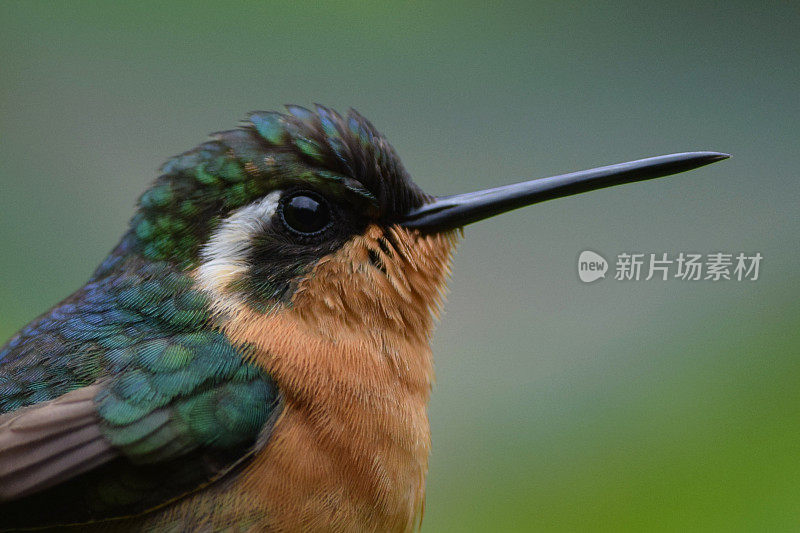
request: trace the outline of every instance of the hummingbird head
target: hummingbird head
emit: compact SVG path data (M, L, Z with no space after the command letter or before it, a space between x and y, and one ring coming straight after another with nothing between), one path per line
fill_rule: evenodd
M138 211L131 223L131 248L150 261L169 261L192 273L199 286L212 297L217 312L229 316L246 309L262 313L287 306L320 320L327 316L341 325L343 321L371 322L378 315L401 327L417 327L438 303L455 240L454 230L426 234L402 225L405 215L432 200L415 185L388 141L364 118L352 109L346 117L320 105L313 111L297 106L287 106L288 113L254 112L239 129L218 133L208 142L167 162L155 183L141 196Z
M246 310L260 313L289 307L315 321L328 319L337 326L349 324L428 333L430 317L440 300L459 228L466 224L535 202L626 182L639 181L682 171L728 157L714 152L675 154L464 194L434 198L415 185L388 141L364 118L352 109L346 117L318 104L313 111L297 106L287 106L288 113L254 112L239 129L218 133L208 142L167 162L155 183L141 197L126 246L149 260L171 262L191 273L201 288L210 295L219 314L232 315Z

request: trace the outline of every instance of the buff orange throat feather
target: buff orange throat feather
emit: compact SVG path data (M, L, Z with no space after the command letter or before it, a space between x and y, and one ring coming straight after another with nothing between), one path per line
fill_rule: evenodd
M420 526L430 443L427 413L433 367L429 341L460 227L484 218L552 198L683 172L729 157L713 151L673 154L438 199L422 192L412 181L388 141L354 110L344 117L327 108L288 107L288 113L256 112L238 129L217 134L208 142L167 162L155 183L143 194L129 228L86 285L14 336L0 351L0 531L27 528L121 531L410 531Z

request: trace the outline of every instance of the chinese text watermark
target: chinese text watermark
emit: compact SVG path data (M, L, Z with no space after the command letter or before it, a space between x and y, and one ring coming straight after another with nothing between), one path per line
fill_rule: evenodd
M622 252L617 255L614 265L614 279L620 281L640 281L676 279L686 281L757 281L763 257L761 253L729 252L717 252L705 254L684 252L670 253L666 252L650 253L642 253ZM578 260L578 273L581 281L588 283L604 278L610 266L605 258L596 252L586 250L581 253Z

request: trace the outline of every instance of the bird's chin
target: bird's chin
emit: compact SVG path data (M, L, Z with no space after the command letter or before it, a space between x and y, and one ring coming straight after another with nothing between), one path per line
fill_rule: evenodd
M235 283L229 283L222 289L217 285L208 291L195 271L195 280L209 297L214 320L219 327L233 324L252 323L278 314L303 323L325 337L334 339L347 332L369 332L375 335L393 332L427 341L432 333L434 320L440 312L443 304L453 253L463 231L458 229L437 233L425 233L399 225L385 227L374 224L367 227L363 233L353 237L335 252L321 258L308 273L292 282L291 297L256 305L243 293L237 292Z
M414 332L427 339L432 328L433 317L440 311L449 274L452 256L460 234L459 230L425 235L415 230L396 225L386 228L372 224L360 235L354 237L336 252L322 259L298 285L292 299L292 307L303 319L316 323L321 330L332 334L344 328L399 331L407 334Z

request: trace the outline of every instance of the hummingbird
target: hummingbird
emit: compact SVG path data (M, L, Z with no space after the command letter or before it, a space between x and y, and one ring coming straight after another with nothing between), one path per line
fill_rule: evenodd
M168 161L143 195L121 240L82 288L22 329L0 349L0 530L153 531L411 531L421 527L430 442L427 409L434 374L430 342L435 318L440 311L453 253L465 225L530 204L601 188L674 174L727 158L718 152L690 152L661 156L440 198L426 194L414 183L387 139L353 109L345 116L318 104L313 110L289 105L286 112L254 112L236 129L215 134L207 142Z

